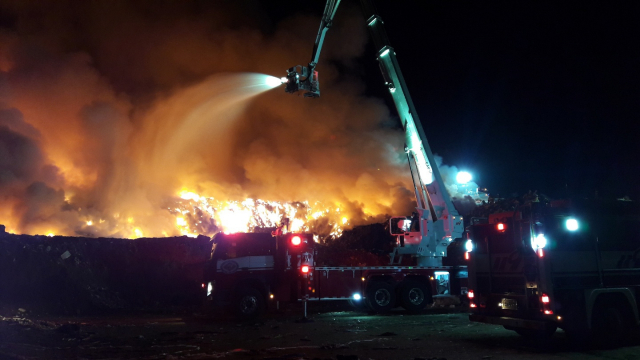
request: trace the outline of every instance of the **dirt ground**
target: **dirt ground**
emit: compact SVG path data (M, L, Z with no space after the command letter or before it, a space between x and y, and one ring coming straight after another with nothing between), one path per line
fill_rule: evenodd
M28 311L18 311L14 314L3 314L0 323L0 359L47 359L70 358L93 359L335 359L492 359L616 359L627 360L640 359L640 341L614 349L574 351L561 330L545 343L530 342L498 326L470 322L464 309L430 309L420 314L412 315L399 310L387 315L373 315L350 311L346 306L310 304L308 321L302 321L302 308L297 305L271 312L259 321L239 323L221 314L210 316L191 313L153 314L122 314L77 318L57 318L29 315Z

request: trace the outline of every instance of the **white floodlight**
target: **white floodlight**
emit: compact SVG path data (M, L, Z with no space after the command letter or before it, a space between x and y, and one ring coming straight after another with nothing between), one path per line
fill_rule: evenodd
M461 184L465 184L471 181L472 180L472 176L469 172L463 171L459 171L456 177L456 181Z
M566 220L565 225L568 231L577 231L579 228L579 224L577 220L573 218L570 218Z
M465 244L465 248L467 252L471 252L472 251L474 246L473 245L473 241L469 239L470 240L467 240Z
M532 247L534 250L541 249L545 247L547 243L547 240L544 234L539 234L532 238L531 243Z

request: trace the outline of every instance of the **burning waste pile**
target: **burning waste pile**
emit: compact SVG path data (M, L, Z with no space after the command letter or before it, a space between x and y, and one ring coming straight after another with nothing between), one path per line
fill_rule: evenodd
M405 137L382 100L365 96L356 78L347 83L339 72L354 68L355 60L364 53L367 35L358 12L349 13L332 28L332 35L350 40L348 45L328 42L323 53L324 66L323 99L315 101L296 101L282 92L280 79L264 74L280 74L289 60L306 57L317 23L298 15L273 24L266 36L251 14L232 2L194 11L187 3L155 4L152 14L130 3L117 8L104 3L76 2L53 13L39 4L0 4L0 10L14 20L0 29L0 223L7 227L0 235L3 290L3 300L25 300L30 292L62 303L91 299L97 306L108 308L140 303L171 303L168 291L156 300L157 291L133 293L131 289L148 289L150 283L176 283L173 293L196 281L196 267L209 255L208 238L218 232L257 231L275 226L288 217L291 230L315 233L317 242L325 243L358 226L383 223L390 215L411 215L415 202L403 144ZM51 26L66 23L77 19L75 29ZM388 238L372 236L384 251ZM240 19L224 15L238 12L244 14ZM32 21L46 15L50 22ZM345 239L348 248L358 247ZM174 17L185 21L165 21Z
M247 15L240 21L220 14L239 11L233 3L195 12L186 4L153 5L158 18L135 6L112 7L101 4L75 4L51 15L40 6L0 6L19 26L2 28L0 35L0 219L9 233L124 238L212 235L218 231L249 231L255 227L270 227L286 213L299 226L327 238L339 235L341 228L381 221L385 214L411 213L412 196L410 180L402 152L403 137L382 101L364 95L360 86L346 85L338 74L340 66L326 65L337 73L324 79L327 94L322 101L296 101L282 92L280 79L266 74L282 74L285 59L299 58L308 53L307 32L314 33L316 26L298 16L273 24L270 34L256 37L256 22ZM349 66L364 50L367 32L348 18L333 31L353 41L349 46L327 45L326 60ZM79 31L70 32L32 21L37 12L65 23L78 16ZM164 15L188 20L167 23ZM359 13L347 15L359 19Z
M319 241L338 237L344 228L383 222L389 215L412 214L414 198L405 156L403 133L382 100L365 96L356 78L347 83L340 72L354 67L354 60L363 54L367 39L366 28L360 26L360 13L347 11L332 29L332 35L351 40L347 46L338 42L327 43L323 56L325 95L316 101L299 101L282 93L281 79L263 74L281 74L283 63L308 55L308 35L317 32L314 22L297 15L274 24L269 35L255 37L258 23L247 14L240 20L221 15L241 10L232 3L194 12L187 4L154 5L155 18L137 6L110 7L104 4L74 3L70 8L50 15L44 7L26 4L22 6L3 5L1 9L23 26L6 26L0 33L0 221L9 233L124 238L212 235L219 231L235 232L275 226L286 216L294 229L316 233ZM77 16L80 31L47 27L48 23L31 22L39 13L64 23ZM163 14L189 20L167 23ZM186 43L183 34L190 34Z

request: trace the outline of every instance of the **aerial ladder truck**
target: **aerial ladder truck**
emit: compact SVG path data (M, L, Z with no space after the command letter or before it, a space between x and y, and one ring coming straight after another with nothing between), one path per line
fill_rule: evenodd
M418 266L441 266L443 257L447 257L447 248L453 240L461 238L464 231L463 220L453 205L429 145L397 60L395 51L390 44L381 18L376 13L373 3L369 0L361 0L362 9L376 48L379 65L386 85L395 105L405 133L405 148L411 172L417 205L416 210L417 215L412 218L395 217L390 220L392 234L397 237L397 245L391 255L391 262L401 262L401 257L407 255L415 258ZM324 12L314 46L310 63L306 67L300 65L289 68L287 73L285 91L291 93L302 93L306 97L316 98L320 96L318 73L316 69L325 36L333 22L340 0L327 0Z
M437 166L398 64L394 50L390 45L381 20L370 1L362 0L362 7L377 50L377 56L384 79L398 112L405 132L406 152L412 176L417 206L413 217L399 216L390 218L390 233L396 237L396 246L391 254L389 266L323 266L312 235L278 231L273 234L217 234L212 241L212 253L202 286L206 291L206 303L232 306L239 317L248 318L260 315L270 302L306 302L311 301L348 300L356 307L380 313L399 306L410 312L420 311L433 302L435 296L451 297L466 294L466 266L443 264L443 258L447 258L447 248L463 236L463 220L454 207ZM316 98L320 96L317 66L325 35L331 26L340 0L327 0L310 63L306 66L294 66L287 71L285 92L301 93L306 97Z

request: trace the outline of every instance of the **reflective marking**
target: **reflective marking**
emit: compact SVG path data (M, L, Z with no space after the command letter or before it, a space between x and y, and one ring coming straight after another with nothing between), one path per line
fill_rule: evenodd
M272 270L274 267L274 259L272 255L265 256L249 256L217 261L217 271L219 272L232 273L237 271L256 270Z

